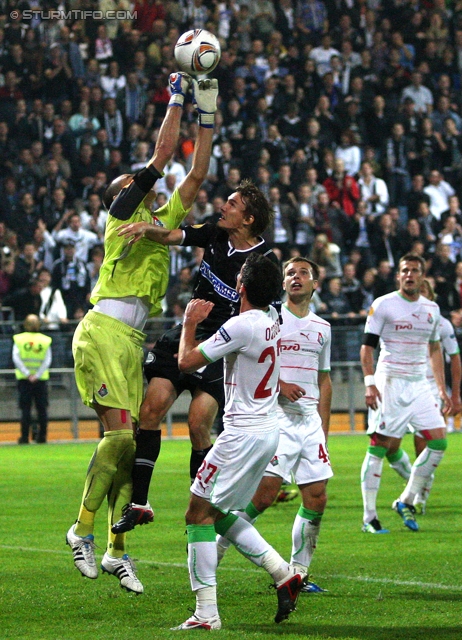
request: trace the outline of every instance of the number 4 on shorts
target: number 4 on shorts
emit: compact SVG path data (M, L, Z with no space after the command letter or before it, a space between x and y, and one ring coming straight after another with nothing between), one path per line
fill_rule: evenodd
M327 450L327 449L322 443L320 444L319 445L318 458L324 462L322 463L326 463L330 465L330 462Z

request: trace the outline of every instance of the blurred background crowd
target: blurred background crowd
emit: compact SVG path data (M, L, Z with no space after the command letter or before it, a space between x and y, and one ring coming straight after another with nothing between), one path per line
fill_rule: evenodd
M173 48L182 31L204 27L219 36L223 56L213 75L219 79L220 94L210 171L187 221L195 224L218 219L221 206L243 178L251 178L270 199L276 218L265 238L283 260L301 253L321 265L321 282L313 300L313 309L338 324L362 322L373 299L395 289L395 270L400 256L409 250L425 256L428 276L433 280L442 312L459 329L462 325L462 99L462 0L183 0L175 1L141 0L134 4L126 0L1 0L0 13L0 302L20 321L29 313L40 313L47 329L60 329L85 314L103 256L102 244L107 213L102 204L102 193L115 176L142 168L151 156L169 98L168 75L176 70ZM198 249L172 247L170 286L165 301L165 323L179 321L190 294L202 252ZM176 156L157 185L156 209L164 203L189 169L198 126L192 104L187 103ZM107 11L137 13L130 19L107 18ZM99 11L100 20L83 16L78 11Z

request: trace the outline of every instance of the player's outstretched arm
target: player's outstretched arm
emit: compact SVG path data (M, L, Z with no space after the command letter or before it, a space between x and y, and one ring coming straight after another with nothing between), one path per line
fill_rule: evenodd
M197 108L199 116L199 129L194 151L192 166L187 175L179 186L179 192L184 209L189 209L192 205L202 184L208 173L211 155L215 113L217 109L218 85L218 81L215 79L196 80L192 79L193 91L193 99Z
M166 165L172 157L177 146L179 137L181 120L183 109L184 99L190 88L192 80L190 76L181 72L169 74L169 84L171 95L166 114L160 129L153 155L147 166L154 165L155 169L161 173Z
M140 222L123 224L118 227L118 236L124 236L129 240L129 244L133 244L145 237L150 240L165 245L177 245L181 244L183 237L183 233L181 229L176 229L170 230L142 221Z

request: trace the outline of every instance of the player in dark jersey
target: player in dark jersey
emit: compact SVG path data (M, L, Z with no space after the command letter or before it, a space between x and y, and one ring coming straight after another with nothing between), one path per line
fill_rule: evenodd
M208 318L198 326L196 337L200 342L214 334L226 320L239 313L239 299L235 289L237 277L247 257L254 252L265 255L277 263L276 256L260 236L273 218L270 205L260 190L249 181L243 181L222 207L221 217L216 224L193 225L185 229L166 230L144 222L121 225L120 233L135 242L144 237L168 245L199 246L205 249L194 290L193 297L213 302L214 306ZM210 431L224 394L222 361L215 362L192 374L181 373L178 368L177 357L181 329L180 325L166 333L159 339L144 368L149 384L140 415L140 427L134 464L132 502L127 506L121 519L112 528L113 532L129 531L137 524L143 524L152 520L153 512L148 502L149 485L157 456L153 444L166 414L182 390L189 390L192 397L188 418L188 423L192 447L190 463L190 474L193 479L211 447Z

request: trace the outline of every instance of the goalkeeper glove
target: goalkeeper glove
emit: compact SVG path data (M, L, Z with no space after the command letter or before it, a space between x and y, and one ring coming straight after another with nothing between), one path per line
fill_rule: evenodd
M198 111L199 117L199 122L200 126L208 128L213 128L214 124L214 115L217 109L218 85L218 79L206 79L200 80L192 79L193 89L193 101Z
M169 84L171 95L169 102L169 106L178 106L182 107L184 102L185 97L191 85L192 79L188 74L181 72L176 72L169 75Z

